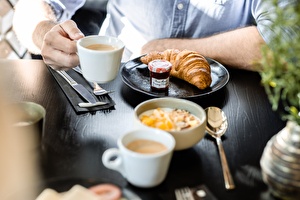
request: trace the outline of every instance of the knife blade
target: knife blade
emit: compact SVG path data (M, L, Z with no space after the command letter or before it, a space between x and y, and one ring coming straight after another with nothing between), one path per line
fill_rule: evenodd
M107 104L107 102L101 102L97 100L96 99L84 86L78 83L64 71L62 70L57 70L56 72L63 77L76 92L85 99L88 103L79 103L78 105L81 107L90 107Z

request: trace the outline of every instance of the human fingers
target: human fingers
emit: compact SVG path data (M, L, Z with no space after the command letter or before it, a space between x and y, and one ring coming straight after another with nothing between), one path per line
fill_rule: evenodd
M48 65L50 65L53 69L58 70L67 70L79 65L79 59L77 54L76 53L72 54L67 54L61 51L55 50L51 50L48 52L51 52L49 56L48 55L47 53L44 53L43 58L44 62Z
M96 185L89 188L89 190L96 194L100 199L111 200L117 200L121 198L122 194L120 188L115 185L107 183L105 185L104 183L102 184Z
M48 42L47 39L44 41L41 49L41 54L45 63L52 66L53 69L66 69L74 67L78 65L79 64L79 60L78 56L76 52L76 42L74 41L70 41L66 40L63 38L58 38L61 36L57 36L56 39L51 42ZM50 38L53 36L47 36ZM72 43L74 44L69 44Z
M84 37L84 35L78 28L75 22L71 20L68 20L64 22L60 24L59 23L60 28L64 31L68 38L72 40L78 40L83 37Z
M71 40L68 36L66 32L59 26L61 25L56 25L47 33L45 35L42 46L41 50L41 54L43 58L45 63L50 65L54 68L66 67L69 68L76 66L79 62L77 54L76 41Z
M63 25L57 24L51 30L45 34L43 41L43 47L49 47L65 52L69 54L77 52L76 44L76 40L70 39L69 35L70 34L63 29Z

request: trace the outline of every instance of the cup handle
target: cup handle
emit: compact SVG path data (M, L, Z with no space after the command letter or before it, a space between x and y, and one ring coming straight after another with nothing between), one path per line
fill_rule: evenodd
M123 168L122 161L121 153L120 153L119 149L115 148L110 148L112 149L108 149L103 153L102 157L102 161L105 167L109 168L110 169L115 170L119 172L126 178L126 176L125 172Z

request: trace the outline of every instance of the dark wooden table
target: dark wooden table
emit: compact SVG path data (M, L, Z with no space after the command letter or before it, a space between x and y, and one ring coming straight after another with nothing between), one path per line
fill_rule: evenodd
M285 123L280 119L279 115L272 110L264 90L260 84L260 78L259 73L236 70L230 70L230 80L225 88L207 97L192 100L205 108L209 106L217 106L223 109L228 118L229 126L223 141L224 147L232 174L237 188L229 192L225 190L223 177L217 147L215 141L207 136L192 148L174 153L167 177L161 185L150 189L141 189L128 184L124 178L117 172L105 168L101 161L102 154L107 148L116 147L116 141L119 136L133 127L133 109L136 105L150 97L132 90L123 83L120 76L115 80L103 86L107 89L116 91L110 95L116 103L115 108L107 112L99 111L94 114L89 113L77 115L59 86L43 62L36 60L0 60L0 69L1 79L4 83L4 87L14 101L24 100L37 102L44 106L47 112L43 142L44 148L42 169L45 180L81 179L108 180L121 186L129 188L134 191L144 200L172 199L175 188L187 186L193 187L204 184L219 200L239 200L272 199L266 186L262 182L259 162L264 148L268 140L275 134L284 127Z

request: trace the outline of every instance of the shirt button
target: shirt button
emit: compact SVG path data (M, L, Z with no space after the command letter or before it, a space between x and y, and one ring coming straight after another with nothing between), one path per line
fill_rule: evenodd
M180 2L177 6L177 7L179 10L183 9L184 5L181 3Z

